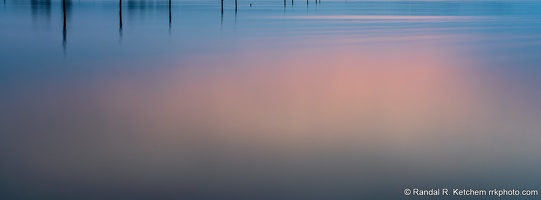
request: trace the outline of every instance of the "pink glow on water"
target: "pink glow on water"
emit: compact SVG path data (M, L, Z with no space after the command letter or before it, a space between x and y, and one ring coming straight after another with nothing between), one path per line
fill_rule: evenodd
M385 144L392 148L411 148L437 138L454 138L458 136L484 134L498 130L498 125L489 120L492 115L500 115L499 111L492 112L494 107L501 102L480 91L471 72L466 69L470 63L457 50L445 45L439 46L427 44L412 46L408 44L383 46L315 48L311 50L299 52L294 50L286 51L265 50L252 53L245 51L221 57L210 56L182 64L183 68L173 69L142 79L137 75L109 80L102 104L108 112L121 113L120 118L132 120L134 124L149 133L148 137L166 141L178 137L191 137L190 132L202 132L219 141L230 142L236 145L262 146L269 145L277 148L307 146L314 149L321 145L352 145Z

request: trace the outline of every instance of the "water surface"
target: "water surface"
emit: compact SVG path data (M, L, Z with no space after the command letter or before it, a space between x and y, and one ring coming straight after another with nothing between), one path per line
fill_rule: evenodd
M219 1L146 1L142 0L102 1L6 0L0 11L0 199L394 199L403 198L404 188L540 189L541 134L541 2L531 0L446 1L321 1L294 1L240 0L236 9L232 0L225 1L223 12Z

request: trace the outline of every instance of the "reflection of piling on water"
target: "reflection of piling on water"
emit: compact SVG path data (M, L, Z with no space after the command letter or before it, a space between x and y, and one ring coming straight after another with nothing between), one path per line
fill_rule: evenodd
M221 24L220 28L222 31L223 25L224 10L224 0L221 0L221 22L220 26Z
M51 10L52 4L51 0L31 0L32 20L34 23L39 24L43 22L43 19L48 27L50 22L51 16Z
M171 30L172 16L172 10L171 12L172 4L172 0L169 0L169 31Z
M66 51L67 39L67 22L66 5L66 0L64 0L62 1L63 17L63 42L62 42L64 53L64 55Z
M122 10L122 0L119 0L119 32L120 40L122 40L123 32L123 25Z

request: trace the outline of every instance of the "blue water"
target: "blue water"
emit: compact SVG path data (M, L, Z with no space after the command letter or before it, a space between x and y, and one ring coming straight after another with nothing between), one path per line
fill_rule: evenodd
M97 0L66 1L52 0L5 0L0 9L0 199L275 199L402 199L404 189L540 189L541 97L541 2L532 0L422 1L360 1L351 0L299 1L239 0L237 10L233 0L225 0L223 12L219 1L173 0L170 6L168 1L125 0L121 1ZM517 199L536 199L531 196L512 196ZM492 199L498 197L482 196L475 199ZM458 196L434 198L468 198Z

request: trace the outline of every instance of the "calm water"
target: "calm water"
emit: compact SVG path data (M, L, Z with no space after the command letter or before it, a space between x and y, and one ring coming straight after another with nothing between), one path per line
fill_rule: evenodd
M239 0L236 13L233 0L225 0L223 15L219 1L173 0L171 7L167 1L123 0L121 7L118 1L67 0L65 6L58 0L5 0L0 9L0 199L91 199L284 200L401 199L405 188L518 189L541 189L541 2L532 0L439 1L344 1L291 1Z

